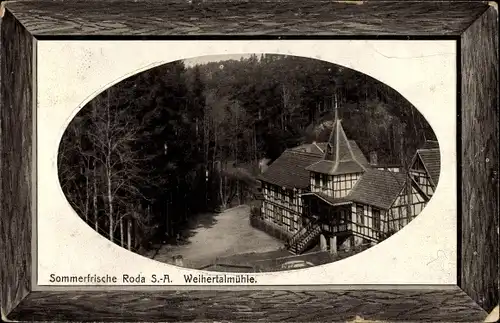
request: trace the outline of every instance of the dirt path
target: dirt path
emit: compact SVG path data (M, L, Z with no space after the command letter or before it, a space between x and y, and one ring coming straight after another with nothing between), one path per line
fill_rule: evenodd
M154 259L163 262L172 263L172 256L182 255L186 267L197 268L212 263L216 257L225 257L238 254L256 252L256 253L267 252L279 249L283 247L283 242L270 236L265 233L250 226L249 219L250 207L243 205L225 211L217 215L209 214L199 216L198 223L192 231L187 244L178 246L166 245L162 246Z

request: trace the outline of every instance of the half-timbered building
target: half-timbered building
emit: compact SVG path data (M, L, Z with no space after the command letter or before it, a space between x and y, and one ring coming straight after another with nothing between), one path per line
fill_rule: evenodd
M410 172L412 178L424 193L429 197L433 195L439 180L440 168L440 153L438 143L434 141L427 141L421 149L418 149L411 163Z
M415 180L411 179L407 172L379 169L370 164L355 141L348 138L336 113L334 124L328 142L306 144L287 150L269 166L267 170L260 176L264 197L261 207L263 220L280 229L287 238L286 244L291 252L300 253L319 243L323 250L329 249L336 253L338 246L347 248L364 243L376 243L386 237L390 233L398 230L414 218L424 207L429 198Z
M261 205L261 210L264 220L280 229L284 235L290 237L298 231L303 225L303 202L300 194L309 191L309 173L305 168L311 164L321 158L321 153L315 150L312 146L305 150L288 149L277 159L272 163L260 177L262 184L261 186L264 199Z

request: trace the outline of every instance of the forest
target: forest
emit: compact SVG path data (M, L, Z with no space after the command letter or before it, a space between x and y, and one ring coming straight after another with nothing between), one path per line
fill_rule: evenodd
M104 236L121 246L140 253L156 241L174 242L191 217L201 212L215 212L231 206L252 201L257 191L258 162L264 159L274 160L286 149L304 143L327 141L333 118L333 96L339 99L339 112L347 136L356 141L366 156L376 151L379 163L397 163L406 168L416 149L426 140L435 140L433 131L420 113L396 91L369 76L328 62L295 56L260 54L235 60L225 60L197 65L176 61L156 67L128 78L101 93L81 109L65 131L59 147L58 166L60 183L69 202L82 219Z

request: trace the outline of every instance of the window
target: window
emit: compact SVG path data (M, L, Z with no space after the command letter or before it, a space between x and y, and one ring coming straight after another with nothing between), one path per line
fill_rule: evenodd
M372 210L373 220L373 229L377 231L380 231L380 210L376 209L374 209Z
M401 205L405 205L407 203L406 198L407 196L404 192L403 195L400 196L400 201Z
M357 220L358 224L363 225L364 225L364 207L361 205L357 205L356 208Z
M315 179L315 186L319 186L318 187L321 185L320 182L320 174L316 174L314 175Z
M341 224L345 223L346 217L346 211L344 209L340 209L340 210L336 212L336 217L338 225L339 224Z

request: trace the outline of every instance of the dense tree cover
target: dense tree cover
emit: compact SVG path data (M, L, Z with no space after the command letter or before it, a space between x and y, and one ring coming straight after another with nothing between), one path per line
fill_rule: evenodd
M356 140L366 154L372 151L378 151L380 162L389 163L401 162L401 153L407 158L412 155L417 147L426 139L434 139L432 130L422 116L409 102L391 88L366 75L328 62L293 56L271 55L261 55L260 59L256 56L238 61L215 62L198 67L203 71L205 86L208 94L216 97L218 106L207 102L208 107L214 110L223 109L233 111L237 106L240 110L240 126L237 130L239 137L245 138L244 143L251 143L250 135L256 136L256 157L268 156L273 159L280 155L285 148L304 142L325 141L329 134L328 122L333 119L332 98L337 94L339 101L339 111L346 132L352 139ZM241 159L255 157L241 149ZM405 151L401 152L401 139L405 141Z
M287 148L306 142L327 140L331 125L334 96L338 98L339 113L348 136L357 141L365 155L377 150L380 162L406 164L425 139L434 139L432 131L421 115L398 93L370 77L330 63L299 57L275 55L254 55L249 58L189 66L180 61L166 64L133 76L103 92L82 109L68 127L61 142L58 165L61 184L68 199L79 215L97 230L122 246L136 249L157 234L175 237L192 214L243 202L251 198L256 183L254 178L257 161L263 158L275 159Z

